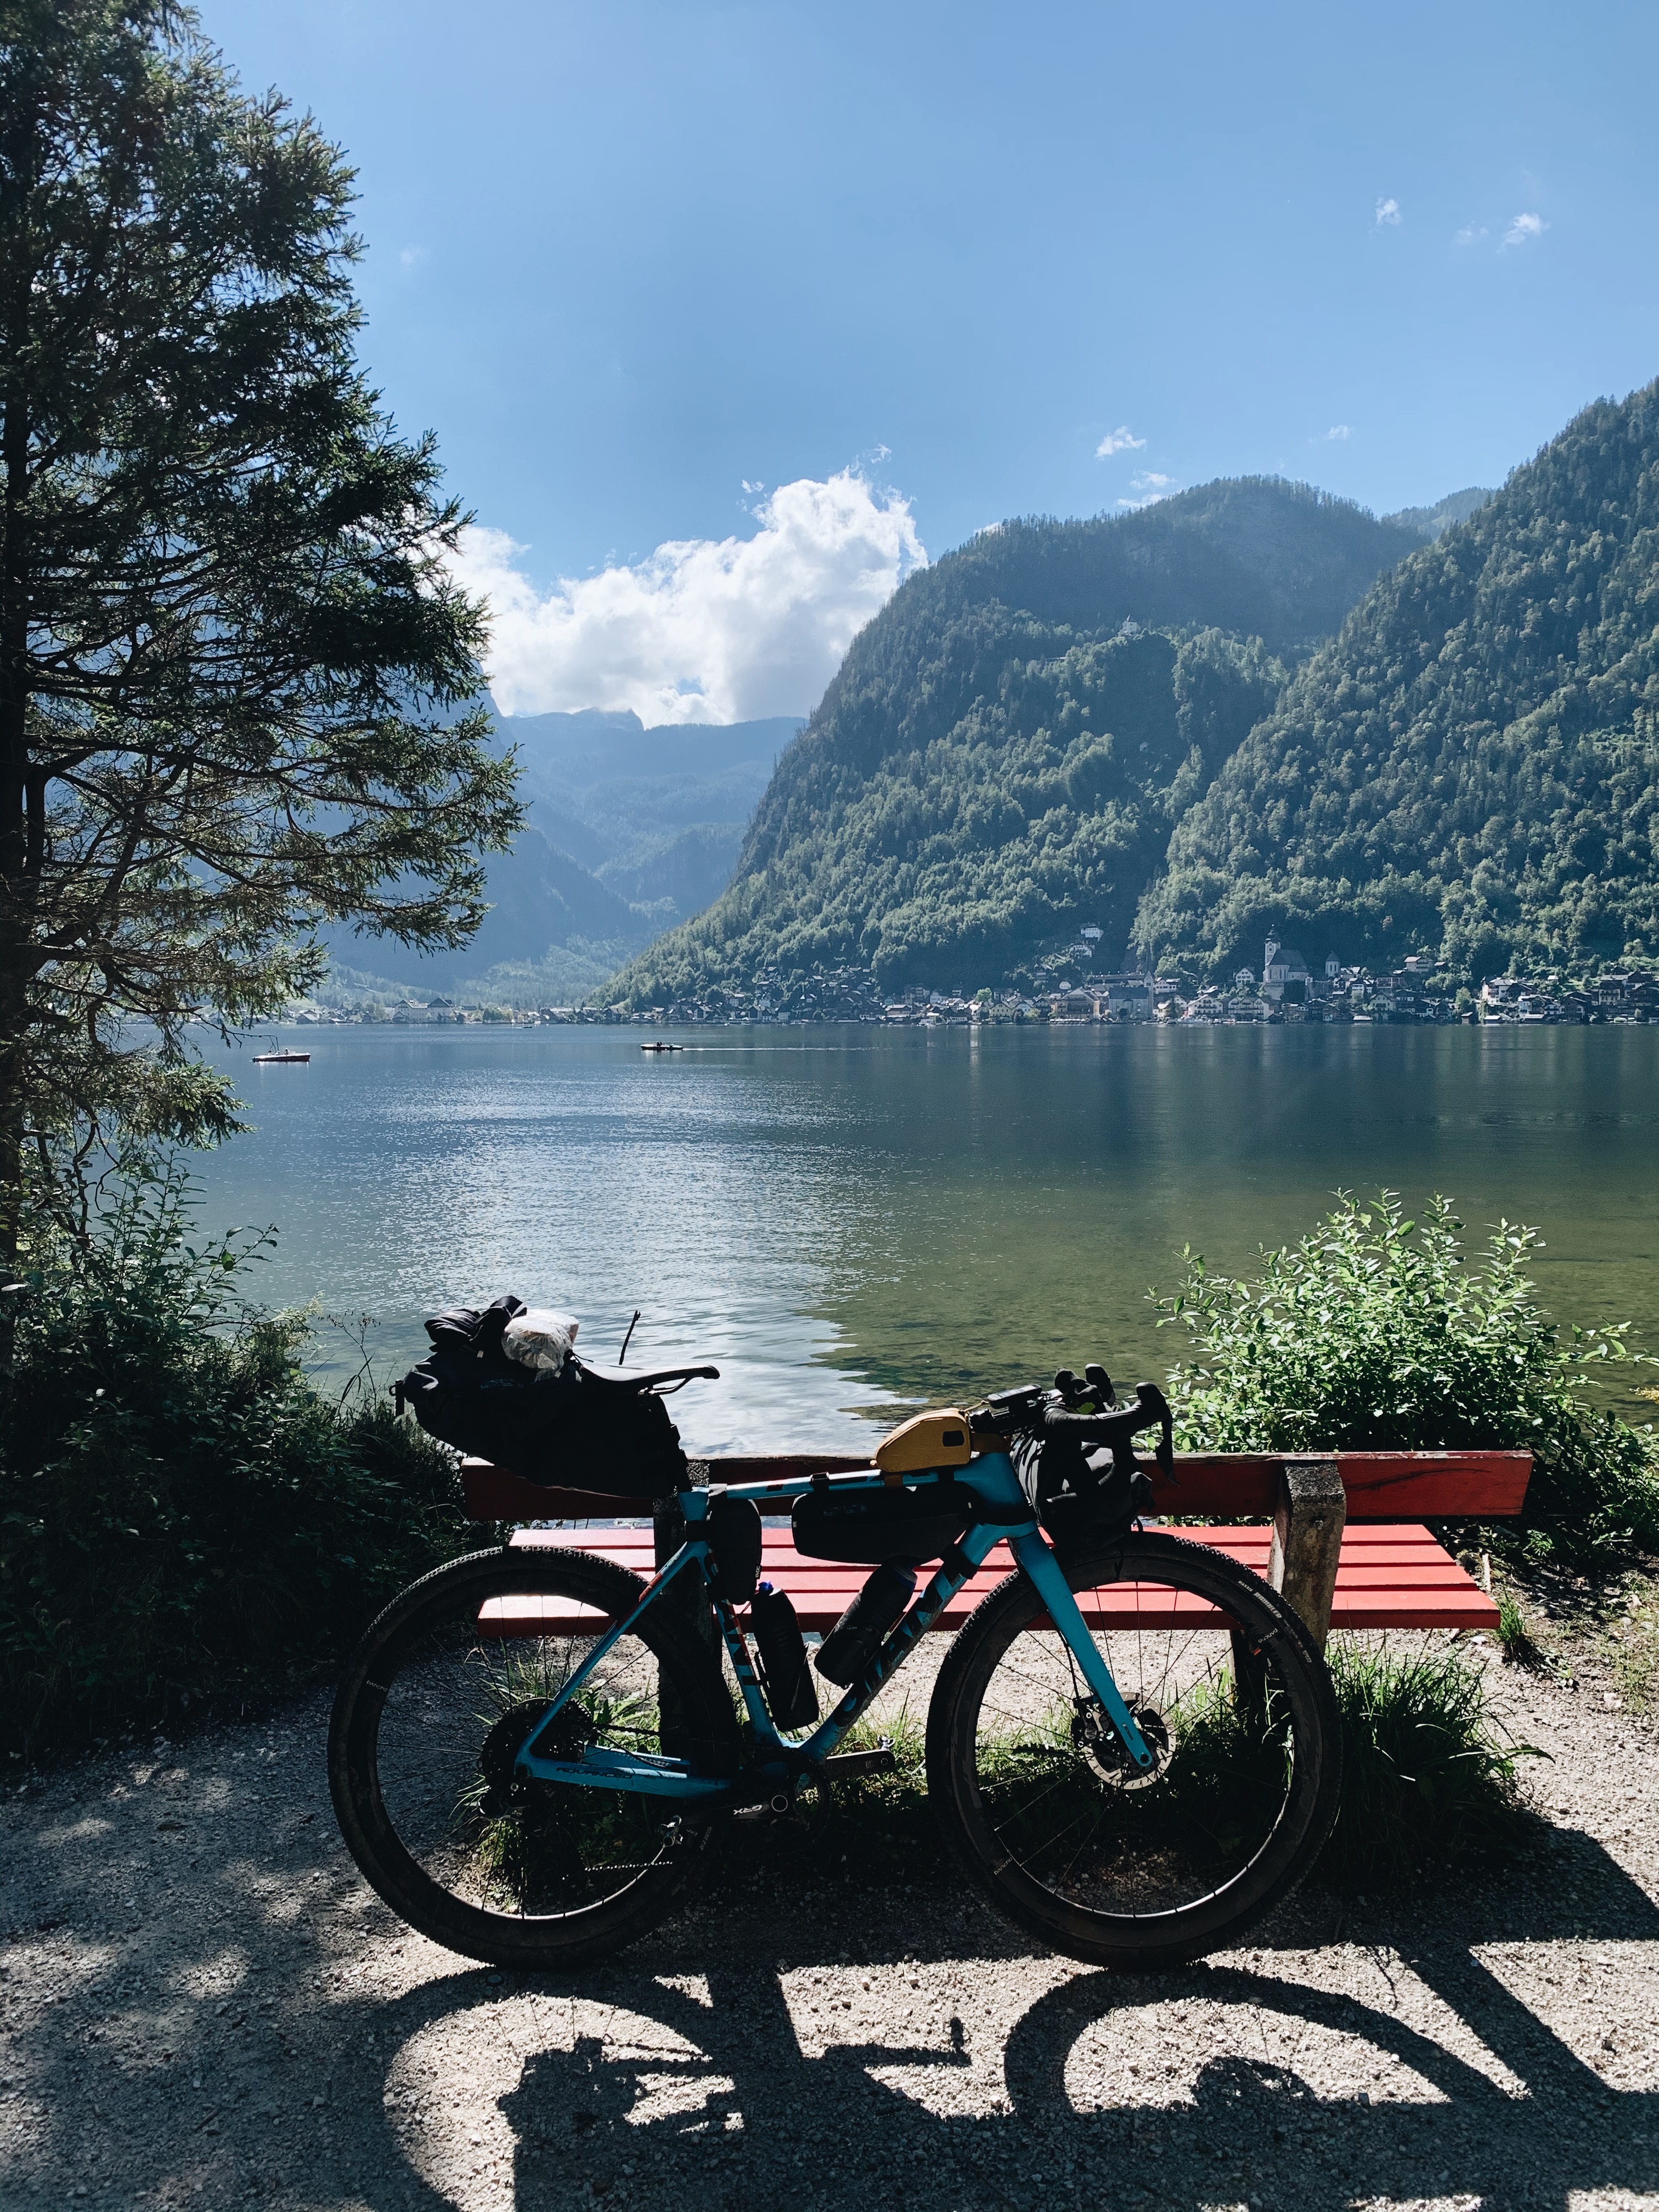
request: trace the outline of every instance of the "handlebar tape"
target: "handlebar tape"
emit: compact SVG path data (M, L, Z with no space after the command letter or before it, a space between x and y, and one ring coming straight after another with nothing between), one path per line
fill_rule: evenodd
M1167 1480L1174 1481L1171 1411L1163 1392L1154 1385L1144 1382L1137 1386L1136 1404L1103 1413L1072 1413L1060 1407L1046 1408L1042 1420L1045 1436L1075 1439L1079 1443L1096 1443L1110 1449L1115 1455L1131 1453L1131 1439L1140 1431L1157 1425L1162 1431L1156 1453L1157 1462Z

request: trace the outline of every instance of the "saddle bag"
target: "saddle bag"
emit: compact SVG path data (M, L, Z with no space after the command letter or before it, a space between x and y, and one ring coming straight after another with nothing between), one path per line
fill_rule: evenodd
M526 1310L521 1301L507 1296L481 1310L459 1309L429 1318L425 1326L434 1350L397 1385L398 1397L428 1433L462 1452L491 1461L533 1482L616 1496L662 1496L684 1488L690 1480L685 1459L665 1404L640 1380L622 1381L598 1374L571 1352L556 1372L527 1367L505 1356L501 1341L507 1323Z
M890 1560L921 1562L938 1559L958 1540L971 1521L975 1501L971 1493L946 1476L908 1488L828 1483L798 1498L791 1516L795 1549L804 1556L844 1563L878 1565Z

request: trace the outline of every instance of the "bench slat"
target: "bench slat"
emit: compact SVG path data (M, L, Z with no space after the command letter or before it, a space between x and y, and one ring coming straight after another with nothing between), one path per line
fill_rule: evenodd
M1345 1531L1332 1614L1332 1626L1356 1630L1389 1627L1492 1629L1497 1626L1498 1607L1422 1526L1398 1525ZM833 1626L865 1580L867 1570L800 1558L782 1529L767 1528L763 1536L762 1575L790 1595L804 1628L824 1632ZM585 1529L520 1529L511 1540L526 1548L570 1548L588 1551L649 1577L654 1565L652 1530L613 1526ZM1160 1594L1135 1607L1119 1607L1096 1626L1225 1627L1226 1617L1198 1600ZM498 1634L586 1632L597 1616L548 1611L555 1601L503 1600ZM1266 1574L1272 1533L1268 1528L1224 1528L1176 1529L1169 1533L1211 1544L1260 1574ZM971 1583L945 1608L939 1627L958 1628L994 1583L1012 1568L1006 1546L998 1546Z
M1531 1454L1514 1451L1356 1452L1334 1454L1346 1494L1348 1522L1419 1516L1470 1519L1510 1517L1521 1512L1531 1470ZM1167 1485L1151 1458L1139 1462L1152 1480L1155 1505L1161 1513L1270 1516L1275 1509L1285 1455L1177 1454L1176 1486ZM461 1469L467 1510L473 1518L489 1521L618 1517L651 1512L649 1498L619 1498L537 1485L482 1459L466 1459ZM713 1482L798 1481L816 1470L848 1474L868 1468L869 1462L827 1455L738 1455L702 1461Z
M1522 1512L1533 1459L1528 1451L1465 1451L1438 1452L1346 1451L1314 1455L1176 1454L1177 1485L1166 1484L1152 1460L1140 1462L1152 1480L1155 1504L1163 1513L1273 1513L1278 1500L1279 1471L1291 1457L1335 1458L1347 1498L1347 1521L1399 1519L1418 1516L1449 1518L1511 1517Z

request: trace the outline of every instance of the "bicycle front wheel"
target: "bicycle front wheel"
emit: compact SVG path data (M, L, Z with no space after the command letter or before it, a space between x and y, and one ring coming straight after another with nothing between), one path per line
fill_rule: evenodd
M1066 1645L1023 1574L1008 1577L975 1610L941 1668L928 1718L928 1786L948 1844L969 1879L997 1909L1066 1954L1100 1963L1146 1968L1194 1958L1233 1940L1292 1889L1316 1857L1335 1816L1340 1761L1339 1720L1327 1670L1303 1623L1268 1584L1217 1551L1174 1535L1141 1532L1083 1550L1061 1562L1087 1624L1155 1759L1150 1773L1133 1769Z
M589 1554L517 1546L461 1558L414 1583L374 1622L349 1665L337 1698L328 1748L331 1787L343 1838L372 1887L408 1923L453 1951L492 1963L532 1966L574 1964L612 1951L647 1929L670 1909L711 1841L715 1824L694 1802L655 1794L537 1781L514 1771L515 1753L612 1621L631 1614L645 1587L635 1575ZM705 1775L734 1773L739 1742L734 1712L712 1655L668 1605L657 1603L606 1654L561 1713L556 1756L575 1759L591 1747L684 1759Z

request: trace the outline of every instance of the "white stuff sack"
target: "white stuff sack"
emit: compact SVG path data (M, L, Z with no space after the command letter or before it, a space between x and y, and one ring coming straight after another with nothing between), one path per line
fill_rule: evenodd
M580 1324L575 1317L548 1309L530 1309L507 1323L501 1338L501 1348L507 1357L536 1371L558 1374L572 1351Z

